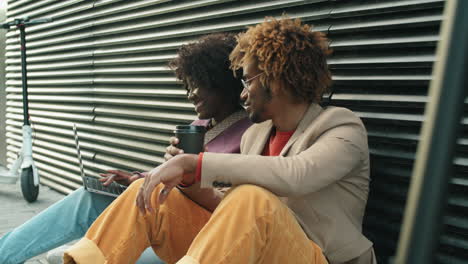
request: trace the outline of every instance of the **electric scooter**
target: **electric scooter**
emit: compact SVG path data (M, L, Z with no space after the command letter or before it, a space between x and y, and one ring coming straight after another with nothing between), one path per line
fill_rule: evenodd
M23 108L23 113L24 121L22 129L23 143L17 159L10 168L10 169L7 175L0 175L0 183L7 183L14 184L17 180L19 175L19 171L21 168L21 188L24 199L29 202L35 202L39 193L39 173L37 168L34 163L32 155L32 130L29 118L27 82L26 59L26 49L25 28L30 25L45 23L53 21L50 19L41 19L29 20L26 16L25 18L15 19L13 21L2 24L3 28L8 29L12 26L16 26L20 31L21 62L22 82Z

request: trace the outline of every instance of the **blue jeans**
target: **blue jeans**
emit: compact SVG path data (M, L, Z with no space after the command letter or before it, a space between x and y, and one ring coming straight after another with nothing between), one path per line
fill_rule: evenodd
M81 238L99 215L114 201L113 197L91 193L80 188L15 229L0 238L0 263L5 264L13 264L22 263L28 259L74 240ZM147 249L142 255L137 263L141 264L146 263L151 263L155 264L162 263L157 257L151 249Z

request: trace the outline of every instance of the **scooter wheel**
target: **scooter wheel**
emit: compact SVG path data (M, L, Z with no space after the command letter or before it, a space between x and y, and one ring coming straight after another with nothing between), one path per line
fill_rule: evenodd
M37 198L39 193L39 184L38 186L34 186L34 179L32 167L28 167L28 168L23 169L21 173L21 188L24 199L30 203L36 201Z

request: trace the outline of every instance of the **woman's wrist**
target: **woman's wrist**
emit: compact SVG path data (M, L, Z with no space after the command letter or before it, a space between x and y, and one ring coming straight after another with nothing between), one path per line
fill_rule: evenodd
M141 172L137 171L133 171L132 174L132 178L133 176L138 177L138 179L146 177L145 176L145 174Z

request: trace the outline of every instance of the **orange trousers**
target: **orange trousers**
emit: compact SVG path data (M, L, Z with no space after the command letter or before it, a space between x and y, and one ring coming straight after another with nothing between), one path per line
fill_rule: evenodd
M171 192L164 204L159 205L157 199L161 186L157 187L152 196L153 212L144 214L139 211L135 202L138 191L144 179L135 182L99 216L83 238L64 254L64 263L81 263L85 264L96 263L135 263L141 253L150 245L158 256L167 263L197 263L206 264L229 263L297 263L326 264L327 262L319 246L308 239L288 207L281 202L278 197L265 189L252 185L242 185L234 188L228 193L212 214L189 199L176 189Z

